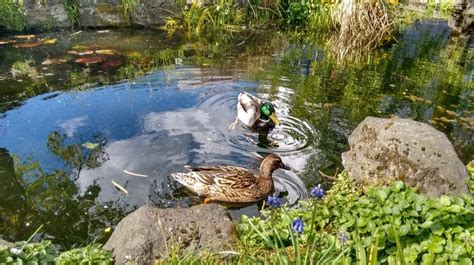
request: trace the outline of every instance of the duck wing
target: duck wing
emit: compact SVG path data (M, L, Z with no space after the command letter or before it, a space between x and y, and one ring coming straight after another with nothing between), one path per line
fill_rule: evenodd
M226 200L239 197L239 192L244 190L257 183L257 178L251 172L244 168L232 166L199 167L191 167L187 166L186 168L191 172L185 173L175 173L171 174L177 181L201 196L205 196L217 198L221 198Z
M260 99L246 92L242 92L239 94L237 108L239 120L244 124L250 128L260 116L260 107L262 103Z

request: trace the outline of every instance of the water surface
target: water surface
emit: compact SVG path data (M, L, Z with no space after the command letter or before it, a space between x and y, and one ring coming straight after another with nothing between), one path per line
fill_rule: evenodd
M169 178L170 172L184 171L184 165L213 165L228 164L242 166L256 172L263 157L269 153L277 153L292 167L291 171L277 170L274 175L277 194L291 205L307 196L307 189L318 183L329 185L319 173L333 174L341 167L340 154L347 149L347 137L357 124L367 116L389 117L393 115L410 118L429 123L446 133L465 164L473 158L473 42L453 37L445 21L418 22L405 30L396 43L372 56L368 62L336 64L323 45L289 41L281 35L242 40L238 37L226 43L189 43L179 38L169 39L160 31L86 31L72 36L68 33L50 34L42 38L58 38L57 44L18 49L10 45L0 46L0 86L0 187L2 195L0 202L0 236L8 240L24 240L41 224L45 225L43 236L67 247L107 238L102 229L114 225L127 213L140 206L149 204L161 207L184 207L200 203L200 199L187 192ZM278 115L284 124L269 133L268 138L279 146L268 145L255 134L239 126L233 131L227 127L235 120L237 94L247 91L275 103ZM258 214L259 203L240 208L231 208L232 217ZM24 61L31 67L26 74L13 74ZM124 187L128 194L116 188L112 181ZM93 63L81 64L79 58L86 58Z

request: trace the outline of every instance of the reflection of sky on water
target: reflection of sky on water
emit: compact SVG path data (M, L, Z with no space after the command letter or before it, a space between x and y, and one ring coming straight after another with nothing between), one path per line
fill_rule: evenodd
M284 192L291 203L306 195L306 188L296 174L304 169L311 142L306 143L305 131L298 132L301 121L286 116L289 112L288 97L289 89L282 87L278 93L260 95L275 101L278 107L278 113L286 124L272 133L274 139L281 139L281 147L270 150L256 146L257 136L241 127L233 131L228 130L229 124L235 119L236 99L241 90L254 91L259 87L257 83L235 80L227 76L220 76L211 70L185 67L166 71L158 71L138 80L81 92L66 92L32 98L22 106L6 113L6 118L0 119L1 145L21 158L30 157L38 160L45 170L63 169L71 173L62 160L51 153L47 147L48 134L56 130L66 135L65 145L98 141L98 134L107 140L104 150L108 158L99 168L82 168L76 181L83 191L96 180L101 188L99 201L120 201L127 209L146 204L152 204L164 207L174 206L178 203L189 204L189 200L182 197L175 198L174 185L169 179L169 173L184 170L183 165L218 165L226 164L243 166L257 173L263 154L270 152L279 153L285 162L295 169L291 172L278 171L274 173L277 192ZM239 210L235 210L234 214L257 212L255 205ZM112 185L113 180L129 190L126 196ZM125 174L124 170L149 176L142 177Z

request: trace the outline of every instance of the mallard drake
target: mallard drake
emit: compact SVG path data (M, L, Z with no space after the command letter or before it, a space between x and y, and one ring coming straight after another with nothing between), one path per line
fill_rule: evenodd
M255 175L245 168L233 166L185 167L191 172L185 173L172 173L171 176L178 182L199 195L205 197L204 204L213 201L236 203L246 203L259 201L267 197L274 189L272 174L276 169L281 168L287 170L291 168L284 164L279 156L270 153L261 163L259 175Z
M238 97L237 112L237 116L235 120L229 127L230 129L234 129L239 120L246 126L255 130L261 131L264 130L271 130L277 125L281 124L277 117L276 117L274 105L270 102L264 101L251 94L242 91Z

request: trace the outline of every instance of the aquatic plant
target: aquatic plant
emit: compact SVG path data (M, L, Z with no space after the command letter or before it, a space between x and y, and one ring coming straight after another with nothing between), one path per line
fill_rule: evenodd
M139 0L120 0L121 5L122 13L128 24L130 24L130 21L131 15L135 10L139 4Z
M169 17L165 18L165 24L162 28L172 35L179 31L184 32L187 37L191 39L206 37L213 37L222 33L230 34L241 30L241 26L244 20L244 14L241 8L239 8L234 0L219 0L214 4L209 6L205 6L195 1L190 5L183 5L181 9L181 17L177 14L173 17Z
M333 18L338 27L337 34L330 39L331 52L337 61L342 61L347 58L353 58L357 59L371 50L384 44L391 38L395 23L391 12L384 0L366 0L362 1L348 0L342 0L335 9L333 14Z
M63 0L63 5L72 28L81 26L80 25L80 9L79 4L77 0Z
M27 25L26 18L24 14L24 10L23 1L9 0L0 0L0 28L4 27L10 31L23 31L27 29Z
M34 80L38 80L38 73L35 67L32 66L33 62L33 60L26 60L24 61L18 61L14 63L13 64L10 71L11 74L13 79L17 79L21 77L29 77Z

